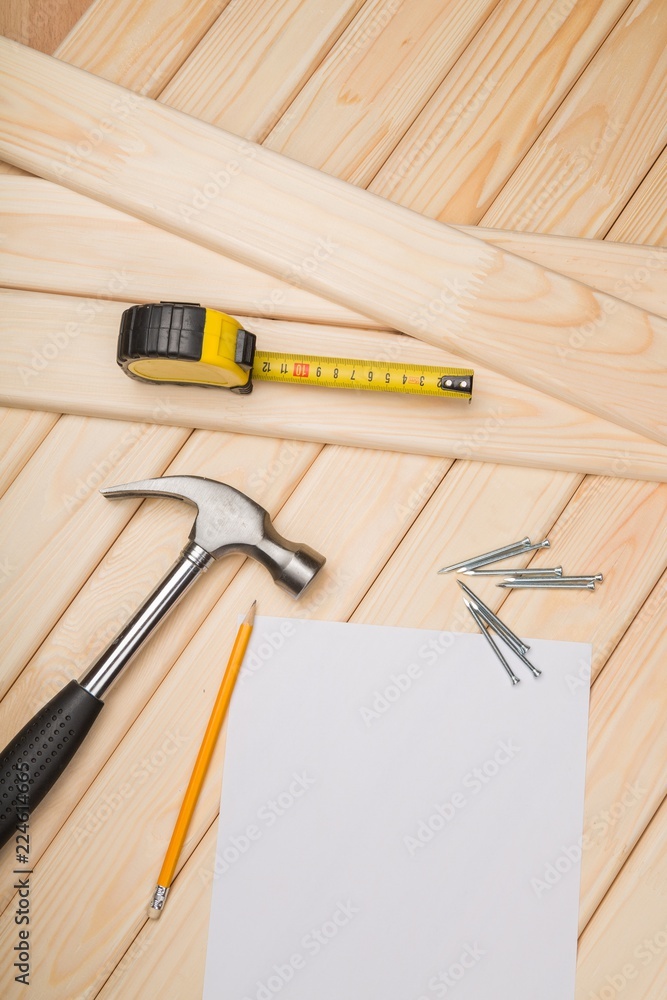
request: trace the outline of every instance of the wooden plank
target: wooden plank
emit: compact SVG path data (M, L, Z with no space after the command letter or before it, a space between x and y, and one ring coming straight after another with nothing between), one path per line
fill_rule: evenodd
M607 234L607 240L633 240L633 234L640 233L646 242L664 245L667 240L667 149L665 149L625 207Z
M57 58L108 80L122 81L125 86L140 93L156 97L210 28L230 0L144 0L139 4L130 0L96 0L56 51Z
M3 526L3 556L11 570L2 582L3 597L1 639L3 669L0 681L0 694L4 694L20 673L24 665L135 510L137 501L112 505L97 493L101 485L160 474L189 433L172 427L167 432L154 426L64 417L56 425L0 500ZM85 546L78 544L83 534L89 539ZM58 581L58 586L45 586L43 581Z
M664 383L664 364L667 323L449 228L385 202L340 182L95 78L81 91L79 70L9 42L0 42L5 55L6 113L0 148L8 159L118 207L324 295L428 341L453 350L657 440L667 440ZM118 100L126 111L117 114L111 131L72 156L66 136L87 134L93 121L105 123ZM158 187L151 162L177 154L182 168L178 175L160 175ZM152 153L123 158L119 143L131 141L138 152L150 135ZM630 378L634 389L631 400L624 389ZM572 359L576 362L577 379L572 377Z
M120 82L140 93L156 96L206 32L230 0L143 0L140 5L128 0L95 0L64 40L54 51L57 58L108 79ZM64 5L60 3L39 14L39 22L52 23L54 12L60 12ZM0 174L24 174L11 165L0 162ZM37 48L30 38L18 40ZM79 3L81 14L85 4Z
M666 447L485 369L476 368L477 385L472 403L430 397L418 399L391 393L358 392L257 382L251 397L218 391L214 407L210 391L196 387L143 385L126 377L114 362L122 303L96 301L94 311L82 300L36 293L5 290L1 296L4 306L0 319L0 363L5 371L0 401L15 406L74 411L80 414L293 438L442 456L616 474L635 478L664 479L667 474ZM278 322L256 319L247 322L263 349L336 356L404 360L452 366L458 359L420 342L391 333Z
M395 149L369 188L375 192L449 224L479 222L516 168L627 5L627 1L560 3L550 0L507 0L499 4L410 130ZM504 221L499 225L520 229L529 228ZM573 229L572 235L585 235Z
M667 575L663 574L613 653L592 690L583 842L584 870L581 905L581 925L586 925L610 887L667 793L667 735L664 724L667 685L664 640L667 624ZM573 691L588 679L574 676L571 681Z
M591 237L604 236L615 217L614 200L608 196L612 177L615 199L630 197L667 142L667 127L662 109L667 101L667 18L662 0L634 0L575 86L503 189L501 218L511 212L512 228L528 229ZM493 204L483 217L484 225L503 225ZM631 56L641 51L641 59Z
M160 100L175 108L250 139L261 142L344 29L364 5L363 0L324 0L316 4L303 0L257 0L253 3L230 4L202 41L191 59L186 61L160 96ZM202 87L203 75L208 76L209 86Z
M147 875L155 868L174 819L173 789L186 779L210 705L202 690L212 695L220 676L220 651L230 640L238 607L256 597L264 614L338 618L351 612L366 588L368 578L376 576L420 509L409 501L415 484L430 476L442 463L416 456L399 456L380 452L331 448L316 465L316 475L298 485L277 517L277 528L287 536L307 539L329 557L318 587L297 604L276 588L262 567L251 563L243 566L160 686L95 783L75 809L66 829L60 831L40 861L40 901L41 939L45 954L65 956L54 975L52 963L34 964L33 989L57 1000L101 986L111 960L120 960L144 919ZM72 831L81 829L148 754L158 750L170 732L187 738L189 751L168 756L168 766L156 767L138 794L125 796L92 836L77 845L77 862L87 873L86 893L67 893L67 921L61 917L64 886L71 883ZM219 806L219 786L207 781L197 807L182 860L186 860ZM0 990L8 999L19 995L8 962L0 970ZM78 929L76 954L68 953L64 943L74 925ZM0 929L0 949L7 948L12 929L7 920ZM132 851L127 850L127 830L142 831ZM212 764L212 774L220 775L221 746ZM338 474L343 461L349 473L344 479ZM105 864L92 865L92 857L105 858ZM109 879L108 871L118 869L117 878ZM355 482L356 491L350 495L349 482Z
M9 409L2 407L0 411L0 495L2 495L58 420L57 414L29 410Z
M577 981L577 1000L622 997L626 1000L660 1000L664 997L667 972L667 918L665 904L665 888L667 884L667 801L655 816L581 938L578 958Z
M498 0L432 0L428 4L402 3L397 0L369 0L299 93L286 114L266 140L265 146L363 187L369 183L392 149L397 137L403 134L496 6Z
M180 301L198 301L227 312L376 328L380 324L350 310L146 223L56 184L33 177L0 179L0 212L3 238L0 242L0 284L103 299L159 301L167 296ZM648 261L642 249L635 264ZM90 232L97 234L91 245Z
M3 219L3 239L0 245L0 285L139 302L158 301L167 294L180 301L198 301L234 314L377 328L379 323L334 303L118 211L61 186L36 178L0 179L0 214ZM466 232L657 314L667 315L667 248L655 247L468 227ZM97 238L91 246L90 231L94 230Z

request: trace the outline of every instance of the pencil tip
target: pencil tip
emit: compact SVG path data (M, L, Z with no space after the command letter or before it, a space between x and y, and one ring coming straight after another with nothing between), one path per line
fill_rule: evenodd
M244 620L244 624L252 625L254 621L256 609L257 601L255 600L252 604Z

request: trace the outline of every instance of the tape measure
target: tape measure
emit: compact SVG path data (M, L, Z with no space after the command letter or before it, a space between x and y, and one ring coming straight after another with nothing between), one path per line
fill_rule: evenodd
M253 380L396 392L418 395L471 399L474 372L469 369L295 354L287 352L271 352L256 350L256 336L245 329L231 316L193 303L162 302L131 307L122 314L118 344L117 362L129 376L149 382L225 387L238 393L251 393Z

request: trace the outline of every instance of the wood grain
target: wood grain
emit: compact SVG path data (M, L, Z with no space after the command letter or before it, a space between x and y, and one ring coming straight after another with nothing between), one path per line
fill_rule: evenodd
M545 126L627 4L627 0L562 3L551 0L510 0L499 4L373 182L370 190L449 224L479 222ZM507 228L525 229L529 227L502 223ZM585 235L573 228L572 235Z
M633 240L633 234L642 233L642 238L648 242L663 245L667 242L667 148L657 160L654 166L637 189L607 234L609 240Z
M426 3L402 3L398 0L369 0L293 101L288 111L265 141L266 147L361 186L367 186L392 149L398 136L402 135L481 27L498 0L432 0Z
M603 989L611 997L622 996L628 1000L661 1000L664 996L667 938L667 803L663 802L624 868L610 889L603 906L596 912L580 941L576 1000L588 1000L592 996L604 996Z
M160 474L189 432L170 428L166 434L153 426L65 417L61 419L2 497L0 507L3 526L3 554L11 570L3 581L2 674L0 678L0 692L4 695L54 623L136 509L136 502L110 504L96 492L104 482L109 484ZM80 533L88 531L90 542L79 546ZM57 586L44 587L44 580L59 581ZM91 467L90 456L96 457Z
M275 278L53 183L36 178L0 179L0 213L3 219L3 239L0 245L0 284L4 286L138 302L158 301L167 294L180 301L198 301L234 314L376 328L381 324L293 285ZM472 235L660 315L667 315L667 248L548 236L472 227L461 227ZM97 233L91 245L90 231Z
M599 237L605 234L615 218L614 199L609 198L613 180L614 197L629 198L667 142L667 124L662 110L667 99L667 16L662 0L634 0L610 35L506 185L501 196L503 219L509 209L516 229L538 230L567 235ZM484 225L501 225L493 204L483 218ZM641 58L631 57L641 51Z
M82 97L79 70L5 41L6 116L0 146L8 159L144 218L324 295L404 331L457 352L656 440L667 441L667 411L663 379L667 323L560 276L340 182L101 80L89 81ZM66 136L86 134L91 121L106 122L116 101L126 102L111 131L87 146L72 154ZM178 154L181 168L178 175L155 174L155 161ZM220 161L232 169L228 182L210 181L220 170ZM128 160L118 143L129 143L135 154ZM630 376L635 390L630 400L623 389ZM45 130L44 108L48 109L48 134ZM571 378L574 360L578 378Z
M258 434L434 455L623 475L635 478L664 479L667 474L666 447L483 368L477 368L473 402L412 397L389 393L342 391L258 382L249 397L218 390L214 406L211 390L179 386L147 386L126 377L114 363L120 316L127 303L96 301L94 311L86 301L36 293L5 290L0 297L4 305L0 317L0 362L6 373L0 401L15 406L30 406L87 415ZM429 364L456 365L457 358L417 341L389 333L254 319L245 323L258 337L262 349L375 359L420 360Z
M261 142L349 23L364 5L363 0L324 0L316 4L303 0L260 0L251 4L230 4L199 45L193 58L185 61L159 99L175 108L250 139ZM201 87L203 76L208 77L209 85Z
M9 409L2 407L0 413L0 496L5 491L58 420L58 414L40 412L36 410L25 410Z

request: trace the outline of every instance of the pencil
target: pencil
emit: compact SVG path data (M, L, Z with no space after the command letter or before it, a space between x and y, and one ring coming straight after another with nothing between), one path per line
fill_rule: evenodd
M255 600L240 626L228 662L183 800L152 898L148 908L148 916L152 919L159 918L163 910L192 815L211 759L217 738L226 714L252 631L256 606Z

